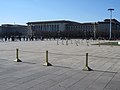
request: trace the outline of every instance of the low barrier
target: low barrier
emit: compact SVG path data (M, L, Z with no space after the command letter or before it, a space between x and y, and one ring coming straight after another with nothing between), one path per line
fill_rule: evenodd
M17 62L22 62L22 61L19 57L19 51L23 52L32 53L36 53L34 54L39 53L37 54L44 53L45 55L45 63L42 65L47 66L52 66L52 65L49 61L49 54L55 55L59 55L72 56L82 56L80 57L85 56L86 57L85 64L84 68L82 70L86 71L90 71L94 70L90 68L89 65L89 57L101 58L114 59L120 59L118 56L118 58L112 57L104 57L92 55L89 55L87 52L86 55L82 55L72 54L58 53L56 53L48 52L48 50L45 52L37 52L29 51L25 51L19 50L17 47L16 52L16 56L15 54L16 58L14 61ZM1 51L14 51L12 50L0 50Z

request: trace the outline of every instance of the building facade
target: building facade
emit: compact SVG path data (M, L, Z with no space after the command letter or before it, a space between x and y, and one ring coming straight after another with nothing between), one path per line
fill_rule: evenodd
M95 36L95 32L94 32L98 25L96 24L98 23L81 23L72 21L60 20L58 21L49 21L33 22L29 22L27 23L29 31L29 36L44 37L62 37L66 38L64 37L71 38L90 38Z
M110 33L110 19L105 19L104 21L98 22L97 32L97 36L102 37L108 38ZM112 38L120 38L120 22L115 19L112 19L111 22L111 32Z
M27 26L23 25L17 25L7 24L3 24L1 27L1 37L8 36L6 37L17 36L26 36L28 31L28 30Z
M73 21L64 20L52 21L47 21L33 22L29 22L28 21L27 26L23 25L18 25L4 24L1 26L0 27L0 37L5 37L5 36L9 37L13 36L17 36L33 38L33 37L40 38L42 37L47 38L78 38L88 39L93 38L95 39L100 38L109 39L110 29L110 19L106 19L103 21L93 22L85 23L81 23ZM120 38L120 22L115 19L112 19L112 32L111 34L112 38L116 39Z
M27 24L29 29L28 32L29 30L29 35L37 36L50 37L61 37L78 38L96 38L94 39L98 38L102 38L107 39L109 38L110 28L110 19L106 19L103 21L94 22L86 23L82 23L71 21L67 21L63 20L59 21L49 21L33 22L28 22ZM112 19L112 38L120 38L120 22L115 19Z
M78 30L78 25L79 27L80 23L71 21L60 20L58 21L49 21L35 22L29 22L27 23L29 31L29 35L31 36L44 37L70 37L71 35L70 36L71 32L72 32L76 30Z

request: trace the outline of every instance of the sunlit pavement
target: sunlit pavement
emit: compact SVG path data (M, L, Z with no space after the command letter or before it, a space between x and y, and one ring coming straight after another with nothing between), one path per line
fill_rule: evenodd
M86 42L86 40L75 40L63 41L59 40L58 42L53 40L46 40L44 41L38 41L8 42L0 42L0 90L120 90L120 47L118 46L107 46L91 45L91 44L100 42L98 41L94 41L90 40ZM88 66L94 71L83 71L84 66L85 68L86 57L86 53L88 53ZM48 62L53 65L51 66L46 66L42 65L46 62L46 50L48 50ZM16 50L18 47L18 58L23 62L13 62L16 58ZM102 42L106 42L104 41L99 41Z

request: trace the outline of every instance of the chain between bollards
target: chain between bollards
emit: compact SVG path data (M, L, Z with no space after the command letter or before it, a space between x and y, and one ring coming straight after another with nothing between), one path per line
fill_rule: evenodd
M46 52L46 57L45 64L42 65L46 66L51 66L53 65L49 63L48 60L48 49Z
M88 53L86 53L86 63L84 69L83 67L83 71L92 71L92 70L88 65Z
M17 47L16 52L16 59L13 61L18 62L22 62L19 58L19 49Z

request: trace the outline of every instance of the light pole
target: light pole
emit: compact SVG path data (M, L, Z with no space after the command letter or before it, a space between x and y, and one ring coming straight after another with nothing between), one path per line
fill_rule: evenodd
M110 30L109 39L111 39L111 28L112 24L111 26L112 16L112 11L115 9L110 9L112 8L108 9L109 12L110 10Z

